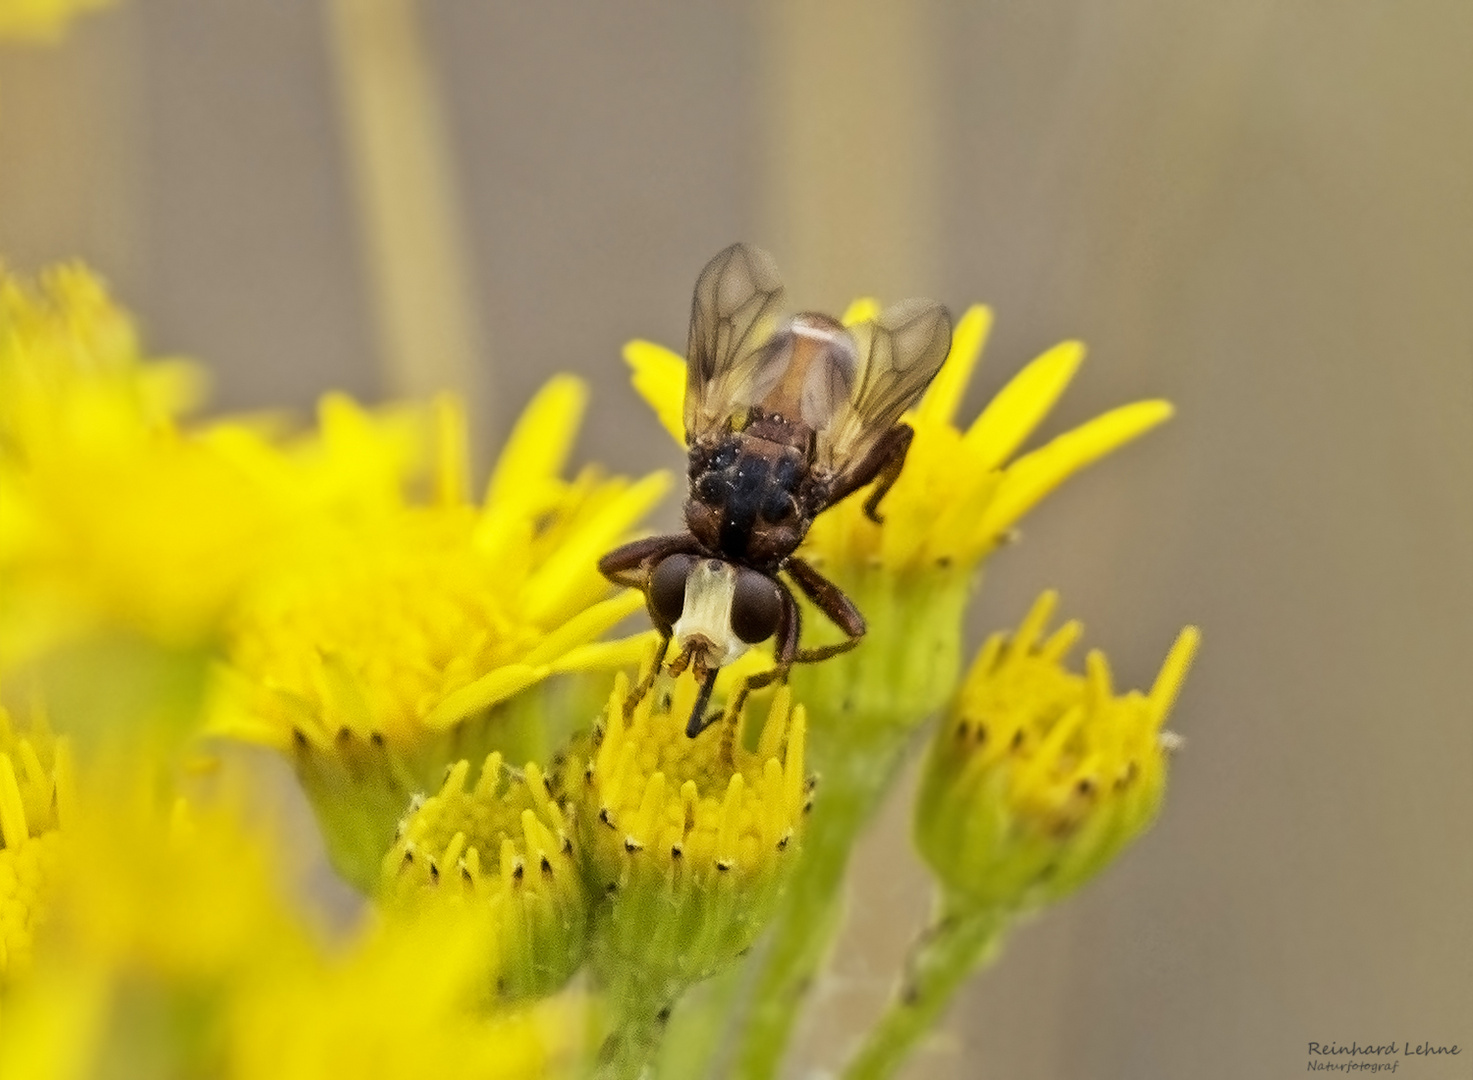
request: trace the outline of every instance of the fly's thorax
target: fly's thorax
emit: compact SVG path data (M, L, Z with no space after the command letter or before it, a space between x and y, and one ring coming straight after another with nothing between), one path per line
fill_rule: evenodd
M694 655L697 650L704 654L706 668L724 667L744 653L749 646L732 630L732 609L738 575L737 567L718 559L700 559L691 569L686 579L683 612L673 626L673 636L681 653Z
M810 464L804 440L786 441L791 432L780 418L758 417L744 431L728 433L721 440L693 448L690 473L690 494L685 508L686 524L705 547L729 559L775 568L801 541L817 508L808 505Z

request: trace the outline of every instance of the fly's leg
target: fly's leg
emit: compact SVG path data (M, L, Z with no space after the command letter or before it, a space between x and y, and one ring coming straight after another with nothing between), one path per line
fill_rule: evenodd
M663 669L671 638L671 634L661 629L659 644L648 671L644 675L634 689L626 698L623 705L623 713L626 720L633 714L634 710L649 692Z
M878 512L879 503L897 480L902 470L914 433L908 424L897 424L881 441L880 446L887 448L879 469L875 485L865 503L864 510L867 517L876 524L883 523L883 518Z
M802 663L818 662L855 648L867 630L865 620L853 603L840 589L809 564L797 556L790 556L785 565L786 571L807 598L840 629L847 635L845 641L796 652L795 662Z
M797 603L785 583L777 580L782 604L781 620L776 635L775 659L776 663L774 667L747 677L728 702L722 716L733 719L738 716L750 692L777 682L785 682L792 665L800 659L798 644L801 628L801 617Z
M873 481L875 486L866 500L864 507L865 515L877 524L884 521L878 512L880 502L899 477L914 435L913 429L906 423L898 423L877 440L864 457L837 475L829 493L830 504L835 503Z
M615 584L644 589L650 572L664 557L679 553L699 553L700 549L693 535L686 533L649 537L626 544L604 555L598 562L598 571Z

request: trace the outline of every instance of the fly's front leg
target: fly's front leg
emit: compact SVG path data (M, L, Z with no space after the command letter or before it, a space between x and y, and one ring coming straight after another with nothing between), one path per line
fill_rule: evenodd
M623 705L623 713L626 720L633 714L634 710L649 692L663 669L671 637L670 633L660 628L660 640L651 665L632 692L627 696Z
M790 556L784 568L808 599L847 635L845 641L810 649L796 650L795 663L812 663L824 660L854 648L867 631L866 621L851 600L835 585L798 556Z
M688 532L661 536L649 537L626 544L603 556L598 563L598 570L613 583L624 586L644 589L650 572L664 557L679 553L697 553L699 549L694 537Z

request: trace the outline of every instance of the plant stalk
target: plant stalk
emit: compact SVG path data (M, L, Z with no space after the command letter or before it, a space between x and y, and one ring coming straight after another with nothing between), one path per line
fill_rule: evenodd
M969 910L943 907L941 915L913 946L899 990L878 1023L869 1032L859 1052L842 1074L843 1080L880 1080L892 1076L941 1016L959 988L977 968L989 960L1010 922L1008 913L997 909Z

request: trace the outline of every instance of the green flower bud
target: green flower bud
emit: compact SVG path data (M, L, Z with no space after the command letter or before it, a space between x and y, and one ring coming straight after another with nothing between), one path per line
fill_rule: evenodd
M564 819L539 768L530 762L521 774L504 768L500 753L487 757L475 786L468 789L469 763L463 760L451 767L438 794L414 802L402 821L394 845L383 860L380 900L390 912L417 912L436 904L450 904L487 916L493 948L487 977L499 998L516 999L544 997L563 986L584 962L587 940L587 900Z
M996 634L982 648L933 744L919 794L915 820L916 843L956 908L1023 910L1052 903L1093 877L1153 822L1164 793L1167 755L1179 740L1161 729L1189 668L1200 635L1193 626L1182 630L1149 693L1114 694L1105 655L1092 650L1083 676L1068 672L1061 662L1083 629L1072 621L1040 641L1058 597L1050 591L1042 595L1011 639Z

